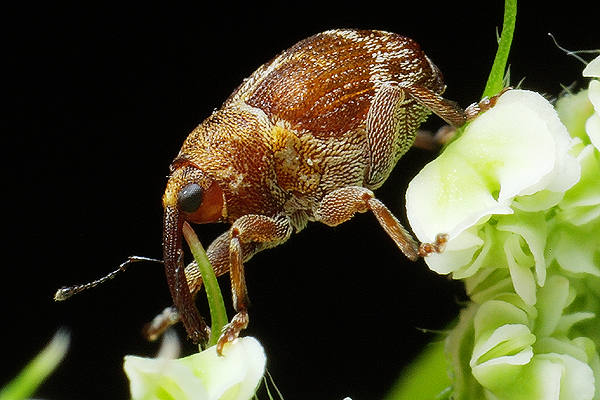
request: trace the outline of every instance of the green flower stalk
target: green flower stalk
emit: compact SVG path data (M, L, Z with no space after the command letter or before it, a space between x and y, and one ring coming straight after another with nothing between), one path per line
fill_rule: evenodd
M555 108L539 94L524 90L510 90L500 96L495 106L468 125L460 137L450 144L438 158L426 166L410 183L406 196L407 212L410 223L419 240L430 243L438 233L449 233L447 251L426 258L426 262L433 271L463 280L472 302L461 314L457 325L446 340L446 351L450 361L453 399L600 399L600 238L600 78L600 56L590 63L583 73L592 78L588 90L562 98Z

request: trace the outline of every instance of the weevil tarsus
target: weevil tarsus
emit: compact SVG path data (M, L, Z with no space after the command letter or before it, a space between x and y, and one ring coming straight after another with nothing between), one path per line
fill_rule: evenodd
M445 145L450 142L457 132L457 128L450 125L443 125L433 133L426 130L418 130L412 147L430 151L438 151Z
M473 120L478 116L493 107L496 103L499 97L507 91L512 90L512 87L505 87L498 93L490 97L485 97L478 102L470 104L465 110L465 114L467 119L466 122L469 122Z
M170 327L174 325L180 321L180 316L178 310L173 306L167 307L150 322L145 325L142 332L148 341L154 341L163 335Z

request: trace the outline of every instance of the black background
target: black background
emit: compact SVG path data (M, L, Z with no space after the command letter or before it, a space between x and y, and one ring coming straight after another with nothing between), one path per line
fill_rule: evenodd
M141 326L171 302L161 266L144 263L104 286L63 303L53 303L53 292L62 285L90 281L110 271L130 254L161 257L162 196L169 164L189 131L211 113L246 76L277 53L313 33L336 27L377 28L414 37L444 73L448 87L446 96L465 106L479 98L495 51L496 29L502 23L502 2L391 2L338 3L218 4L196 2L196 6L110 4L24 4L3 10L3 111L2 145L4 168L3 225L6 237L3 245L0 385L14 375L48 340L59 327L69 327L73 341L65 362L38 392L39 397L54 399L126 399L129 390L121 366L124 354L154 355L159 345L146 343L140 334ZM371 215L366 214L336 228L313 224L280 247L259 254L247 264L247 279L252 302L250 327L245 334L259 337L267 352L269 369L286 399L310 398L325 399L377 399L386 392L402 368L434 335L420 329L441 330L454 318L464 297L460 284L430 272L422 262L410 263L402 256ZM553 95L579 78L582 65L558 50L546 33L552 32L563 46L573 49L598 47L596 10L589 10L581 3L521 2L511 60L512 82L525 78L523 86ZM416 149L404 157L378 195L404 222L403 194L410 179L433 155ZM196 229L206 245L226 227L217 225ZM432 117L427 126L434 130L443 123ZM191 353L195 348L186 342L182 351ZM220 280L227 295L229 280Z

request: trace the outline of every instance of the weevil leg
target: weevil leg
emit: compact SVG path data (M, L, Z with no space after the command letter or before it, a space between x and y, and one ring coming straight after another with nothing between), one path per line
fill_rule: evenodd
M228 272L229 270L229 258L228 249L230 238L230 234L228 230L222 234L213 241L206 251L207 257L216 276L218 277ZM190 291L194 296L202 289L202 277L195 261L186 266L185 273ZM253 251L252 244L244 247L244 253L248 258L256 252Z
M218 341L217 348L217 353L222 354L223 346L228 342L235 340L241 331L247 327L249 320L247 308L249 301L244 273L244 261L248 258L244 248L249 244L254 243L259 250L282 243L288 239L292 231L291 224L287 218L274 218L261 215L245 215L234 222L229 232L230 238L228 248L230 280L231 279L233 302L236 314L224 329Z
M149 322L144 326L142 332L145 337L148 341L154 341L163 335L165 331L175 324L180 321L180 316L175 306L169 306L164 309L161 313L157 315Z
M430 131L418 130L413 146L422 149L434 151L438 150L452 139L456 132L456 126L446 125L438 129L434 135ZM480 114L488 110L494 106L500 96L512 88L508 87L505 88L497 94L489 98L484 98L479 102L471 104L465 109L464 114L466 118L465 122L469 122L476 118Z
M145 338L149 341L154 341L161 337L167 329L181 321L179 312L175 306L168 306L161 313L157 315L149 322L145 325L142 331ZM193 297L202 289L202 277L195 261L185 266L185 274L188 284L189 289ZM216 276L222 275L228 271L228 263L210 262ZM228 238L227 233L222 235ZM211 259L207 250L207 256Z
M387 178L394 167L398 159L409 149L413 142L415 133L418 126L426 116L422 108L411 101L411 105L407 106L407 93L396 85L384 84L379 89L375 95L365 119L366 127L369 161L369 167L367 181L370 187L375 188L380 186Z
M372 191L366 188L357 186L349 186L332 191L323 198L315 214L318 221L330 226L335 226L352 218L356 212L362 213L371 210L380 224L404 254L413 261L432 253L443 251L446 240L445 235L438 235L435 243L423 243L419 245L397 219L382 202L376 199Z
M467 120L467 116L465 112L456 102L446 99L439 94L423 86L413 85L415 86L403 86L402 89L406 91L409 95L419 103L429 109L449 124L455 127L461 127Z
M466 118L463 110L457 105L429 89L419 86L408 86L394 85L389 83L381 86L375 95L365 119L366 126L369 160L369 168L366 183L369 188L374 189L380 186L386 180L399 158L414 144L418 147L437 150L448 137L449 130L441 131L434 136L422 133L418 136L417 129L432 111L440 116L452 125L462 125Z
M485 97L477 103L470 104L465 111L467 122L469 122L476 118L478 115L494 107L499 97L506 92L512 89L512 87L506 87L497 94L489 98Z
M218 277L229 272L229 252L230 230L222 234L211 243L206 252L208 258L215 274ZM180 316L174 305L166 308L151 321L144 326L143 333L147 340L154 341L160 337L166 330L180 321ZM202 277L195 261L185 266L185 274L190 291L193 297L199 293L202 287ZM244 262L249 260L255 254L262 249L260 245L256 243L242 243L242 251Z
M438 151L447 143L453 138L456 132L456 128L452 126L448 125L442 125L434 134L429 131L423 130L418 130L414 141L413 146L422 149L432 151Z

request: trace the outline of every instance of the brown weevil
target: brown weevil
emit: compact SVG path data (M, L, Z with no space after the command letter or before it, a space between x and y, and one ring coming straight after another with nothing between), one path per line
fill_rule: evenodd
M199 273L192 263L186 269L183 264L182 228L185 221L198 224L224 222L232 225L207 248L207 255L217 276L230 272L234 306L237 313L219 338L218 351L226 342L234 340L248 324L247 295L243 264L258 252L285 242L293 232L301 231L310 220L334 226L350 219L357 212L372 211L381 225L405 255L412 260L443 248L444 238L441 234L436 243L418 245L386 207L372 192L383 184L399 159L414 143L418 126L433 112L455 127L467 121L465 111L441 96L445 88L440 71L423 52L415 41L397 34L370 30L329 30L301 41L259 68L236 89L223 105L190 133L170 168L170 175L163 198L164 214L163 255L168 283L175 306L189 336L196 342L206 338L206 326L195 305L194 298L202 283Z

